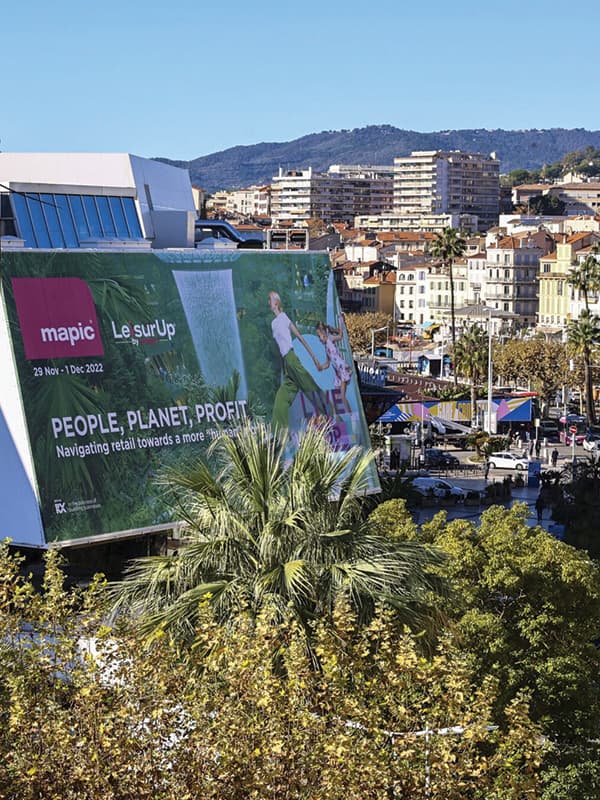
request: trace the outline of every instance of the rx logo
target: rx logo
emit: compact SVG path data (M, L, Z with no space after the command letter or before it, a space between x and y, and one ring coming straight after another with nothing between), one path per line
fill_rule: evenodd
M62 514L67 513L67 509L66 504L64 501L54 501L55 513L58 514Z

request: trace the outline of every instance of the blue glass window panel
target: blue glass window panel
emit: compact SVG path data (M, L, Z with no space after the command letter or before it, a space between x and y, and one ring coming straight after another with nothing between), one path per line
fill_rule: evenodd
M67 196L63 195L54 195L58 215L64 236L66 246L72 248L80 246L70 209Z
M110 207L115 224L117 233L120 238L130 238L130 234L128 228L120 197L110 197L109 200Z
M123 197L122 200L125 213L130 232L131 238L142 238L142 232L133 198L129 197Z
M63 248L65 243L61 228L55 203L55 199L54 195L48 194L41 194L40 197L42 210L45 217L52 247L59 248Z
M99 211L104 237L111 238L116 238L116 230L109 206L108 198L104 196L98 196L96 199L96 203Z
M102 238L103 234L97 209L94 198L93 196L83 196L83 203L91 235L94 238Z
M79 243L90 238L90 232L83 206L82 197L75 195L68 197L77 236Z
M11 198L14 211L17 221L19 236L24 239L25 247L37 247L32 224L24 195L13 193Z
M26 196L26 201L30 214L33 226L37 246L41 248L49 248L51 244L41 203L39 203L39 194L28 193Z

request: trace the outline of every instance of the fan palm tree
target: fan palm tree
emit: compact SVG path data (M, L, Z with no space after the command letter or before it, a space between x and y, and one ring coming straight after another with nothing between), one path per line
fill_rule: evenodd
M585 372L584 389L586 411L589 425L596 423L593 393L593 378L590 366L592 351L594 347L600 340L600 319L585 309L580 315L579 319L569 323L567 330L568 343L574 355L581 355L583 359Z
M360 620L369 620L379 602L405 612L405 621L414 622L415 610L429 586L425 568L441 561L438 553L416 542L395 543L376 532L364 513L366 480L372 457L355 448L345 452L332 452L326 440L326 430L312 428L302 433L292 463L285 463L286 440L274 437L268 425L254 424L243 427L236 438L221 436L209 447L208 458L193 469L171 473L164 479L178 496L180 515L189 525L187 542L175 556L142 558L132 563L123 581L113 585L114 613L125 613L139 619L146 635L165 630L180 641L192 640L201 605L209 604L221 622L242 611L257 614L266 608L278 619L291 612L309 634L310 620L330 613L341 596L351 604Z
M455 372L469 380L471 397L471 419L476 420L477 386L482 383L487 371L487 358L488 346L487 333L477 324L473 324L463 333L457 342L454 350Z
M431 247L431 253L434 258L439 260L443 268L447 271L449 279L450 289L451 332L453 351L456 347L455 303L454 294L453 262L464 254L466 247L466 241L460 235L459 230L452 228L445 228L441 233L437 233L434 241ZM455 386L457 381L456 370L454 377Z
M592 248L590 252L584 260L570 270L568 277L568 282L583 294L585 309L589 313L589 295L600 293L600 244L596 244Z

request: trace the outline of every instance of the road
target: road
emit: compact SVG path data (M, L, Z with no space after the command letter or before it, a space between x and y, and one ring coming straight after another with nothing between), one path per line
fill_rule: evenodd
M514 480L520 474L525 480L525 487L513 487L511 498L498 503L508 507L515 502L525 502L529 508L528 524L533 526L538 524L560 539L563 527L558 525L549 517L550 509L544 510L541 522L538 523L535 502L539 493L539 487L527 487L527 472L505 469L491 469L486 482L482 469L480 473L465 474L457 470L430 471L431 473L445 478L450 482L467 490L483 491L490 482L500 482L510 474ZM540 455L543 470L553 469L550 463L551 451L556 447L559 452L557 467L558 471L572 461L572 448L561 444L550 444L546 449L542 448ZM487 506L466 506L443 507L449 520L459 518L477 521ZM414 510L413 517L418 524L429 521L441 508L419 508ZM449 447L447 451L459 458L461 465L471 464L470 459L473 455L473 451L462 451ZM589 454L580 446L575 448L575 456L585 456ZM513 452L520 452L514 448Z

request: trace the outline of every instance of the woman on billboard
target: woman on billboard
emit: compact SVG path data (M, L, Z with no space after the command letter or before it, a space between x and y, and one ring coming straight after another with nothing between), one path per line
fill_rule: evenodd
M305 368L294 351L292 336L296 337L304 347L313 361L318 371L320 364L312 350L295 325L289 318L282 308L281 299L277 292L271 291L269 295L269 306L274 316L271 324L272 334L281 355L283 366L283 380L276 394L273 408L272 419L273 428L286 429L289 424L289 410L298 392L309 393L317 393L312 396L317 397L320 390L314 379Z

